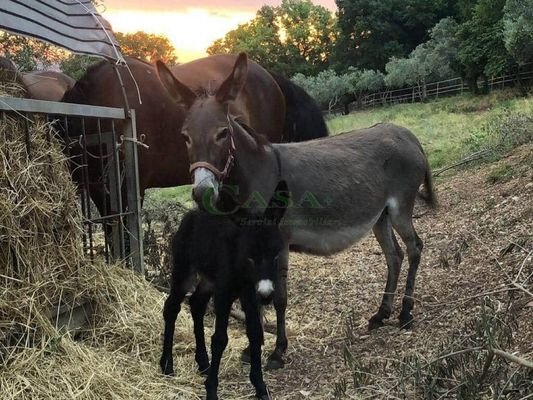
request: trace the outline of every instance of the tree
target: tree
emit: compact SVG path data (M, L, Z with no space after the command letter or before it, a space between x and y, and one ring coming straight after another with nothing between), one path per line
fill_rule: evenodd
M457 33L458 43L458 57L460 62L461 74L468 84L472 92L478 93L477 79L482 76L485 81L485 91L489 77L499 74L510 65L510 56L504 45L503 36L503 8L506 0L478 0L472 11L472 18L460 25Z
M222 38L218 39L207 49L207 53L211 55L216 54L228 54L233 53L246 52L250 58L254 60L264 67L282 73L284 72L284 68L279 65L282 54L282 45L279 32L279 28L276 22L277 16L275 7L265 5L257 12L256 16L252 21L240 25L235 29L229 32Z
M177 64L177 57L175 53L175 49L172 45L167 37L139 31L131 34L126 34L118 32L115 35L124 55L136 57L145 61L150 62L157 60L160 60L170 65L174 65Z
M361 74L355 86L356 90L361 94L366 93L376 92L380 90L384 87L384 79L385 75L379 71L371 70L364 70Z
M60 62L60 68L62 72L76 80L79 80L85 73L88 67L95 63L99 61L99 59L91 56L72 54Z
M427 82L442 80L453 77L456 73L455 69L458 61L457 43L456 34L458 29L458 25L453 18L448 18L443 19L432 28L430 32L430 39L426 42L419 45L413 50L407 58L398 58L394 57L387 63L386 68L387 74L385 78L386 85L390 87L403 87L411 85L417 85L422 99L426 98L426 86Z
M244 50L251 58L267 68L287 76L292 76L298 72L308 74L316 74L328 66L329 57L335 37L335 19L325 7L313 5L310 0L283 0L279 7L263 6L257 13L253 20L245 24L239 25L236 29L229 32L222 38L217 40L207 50L208 54L214 54L237 53Z
M346 69L350 64L361 69L371 69L383 71L391 57L401 58L405 57L418 45L428 39L428 31L442 18L454 14L453 2L449 0L437 0L433 1L419 0L336 0L338 8L338 23L339 35L335 48L335 63L337 69Z
M344 75L338 75L333 69L329 69L320 72L317 76L306 76L300 73L297 74L291 79L297 84L302 87L312 96L322 109L326 109L331 112L332 108L336 106L344 95L353 91L353 85Z
M5 32L0 32L0 53L15 63L20 71L31 71L39 69L45 69L51 65L59 62L64 55L64 51L52 45L42 41L27 38L27 37L16 35Z
M349 113L349 104L355 101L360 101L365 94L372 92L378 91L384 87L384 76L380 71L367 70L361 71L353 67L343 74L339 74L332 69L321 71L317 76L306 76L300 73L295 75L292 79L293 81L304 88L317 102L322 109L330 110L339 103L343 104L345 114Z
M281 29L285 35L283 42L285 53L284 58L285 65L291 65L293 70L306 74L316 74L327 67L334 40L334 19L329 11L325 7L315 5L309 0L283 0L281 5L278 9L278 15ZM292 71L287 71L289 76Z
M505 47L517 62L520 65L533 61L533 2L530 0L507 0L504 9L503 25L504 27L503 35Z

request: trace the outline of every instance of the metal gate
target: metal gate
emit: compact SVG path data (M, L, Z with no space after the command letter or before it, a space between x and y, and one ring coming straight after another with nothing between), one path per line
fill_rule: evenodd
M30 119L40 115L54 123L65 144L65 153L69 159L73 177L80 190L81 208L84 216L83 227L83 244L87 254L93 259L102 255L106 261L117 260L125 260L138 272L144 274L142 229L141 224L141 207L139 189L137 139L134 110L64 103L6 97L1 97L0 109L4 115L15 113ZM94 210L96 202L98 211Z

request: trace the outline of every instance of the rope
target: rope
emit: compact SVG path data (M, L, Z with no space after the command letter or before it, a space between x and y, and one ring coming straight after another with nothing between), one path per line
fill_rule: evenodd
M145 135L143 134L142 133L140 141L139 139L137 139L126 137L123 135L120 136L120 140L117 144L118 147L121 147L125 141L128 141L143 147L147 149L149 149L149 145L148 145L144 143Z

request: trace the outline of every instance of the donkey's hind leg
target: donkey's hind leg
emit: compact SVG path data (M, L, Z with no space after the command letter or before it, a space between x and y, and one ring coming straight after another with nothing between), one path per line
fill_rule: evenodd
M288 346L288 341L286 333L286 325L287 289L288 263L289 261L289 247L287 242L278 257L278 272L274 288L275 288L274 292L273 301L276 312L277 328L277 332L275 348L269 357L265 369L270 370L279 369L283 368L285 364L283 356Z
M398 215L393 217L392 221L394 228L399 234L406 246L409 264L405 291L402 303L402 308L399 317L400 327L406 329L411 327L413 319L411 312L414 305L413 293L414 293L416 273L420 262L421 254L423 247L423 242L417 234L412 222L412 206L411 209Z
M398 279L403 259L403 253L393 232L389 214L386 208L373 228L373 232L385 255L387 263L388 271L387 281L381 305L378 311L369 321L369 330L375 329L383 326L383 319L389 318L391 314L394 295L397 287Z

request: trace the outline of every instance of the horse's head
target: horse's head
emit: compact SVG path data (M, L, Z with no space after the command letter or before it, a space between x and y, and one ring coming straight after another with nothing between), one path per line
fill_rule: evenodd
M229 172L233 161L234 141L229 112L230 104L236 100L245 83L248 69L246 53L241 53L237 58L231 74L224 80L216 92L198 95L190 88L175 77L165 64L159 61L157 63L157 70L159 78L170 95L176 102L188 109L188 114L182 126L181 134L185 136L193 183L193 198L200 206L206 196L214 196L213 200L217 201L219 185Z

